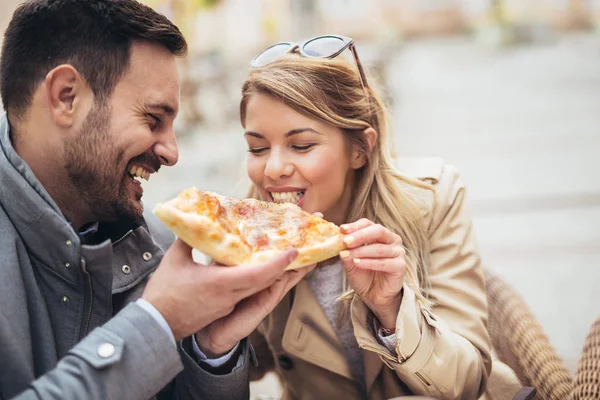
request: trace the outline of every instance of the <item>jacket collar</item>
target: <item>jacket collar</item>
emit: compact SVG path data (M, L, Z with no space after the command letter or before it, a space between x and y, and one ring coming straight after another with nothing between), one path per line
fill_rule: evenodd
M309 363L313 364L354 381L343 346L309 286L306 280L301 280L295 288L294 297L285 328L282 341L282 347L288 353ZM365 384L366 392L369 393L384 365L379 355L372 351L361 349L363 357L365 376ZM367 329L370 319L366 307L356 307L363 304L355 298L350 306L355 333L361 335L368 331ZM359 345L363 342L359 337Z
M10 137L10 126L6 115L1 115L0 120L0 208L4 210L30 254L70 284L75 285L81 280L81 269L72 267L81 266L82 256L89 260L88 267L94 267L93 260L100 259L104 260L111 256L113 245L141 226L145 228L139 239L147 244L146 250L157 256L151 262L144 261L145 269L130 274L119 283L128 288L131 280L139 278L138 275L155 268L163 250L151 239L144 217L139 221L120 221L112 223L90 223L78 234L42 185L37 179L28 165L14 150ZM117 290L123 290L118 285Z
M79 236L42 185L37 179L28 165L16 152L12 145L10 135L10 126L6 114L0 116L0 204L25 244L27 251L63 278L72 283L77 282L76 268L65 268L66 263L73 266L79 265L80 257L80 240Z
M373 320L372 315L367 307L359 297L355 296L352 301L351 307L351 317L355 335L357 342L363 350L363 357L365 376L365 384L366 392L369 393L382 369L383 365L380 355L373 351L365 350L365 346L374 340L372 330L368 327L373 325Z
M290 354L305 361L350 379L354 380L346 358L343 346L306 281L302 280L296 285L294 300L285 328L282 343L283 349Z

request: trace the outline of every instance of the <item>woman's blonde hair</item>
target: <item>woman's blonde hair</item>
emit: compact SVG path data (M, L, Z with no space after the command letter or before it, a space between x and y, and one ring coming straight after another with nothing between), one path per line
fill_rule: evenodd
M252 69L243 86L240 108L241 124L245 126L247 104L252 94L261 93L275 97L297 112L306 116L340 128L348 145L357 149L365 155L367 162L357 173L352 190L352 199L347 217L348 222L367 218L386 227L401 237L406 251L407 271L404 282L414 290L418 300L425 308L430 306L421 289L428 285L427 269L429 249L428 240L418 200L407 187L432 189L428 184L400 175L394 167L389 136L387 111L369 81L368 96L362 86L356 66L343 59L315 59L292 55L286 55L262 67ZM371 152L364 131L371 126L378 133L375 145ZM259 198L257 190L252 185L248 197Z

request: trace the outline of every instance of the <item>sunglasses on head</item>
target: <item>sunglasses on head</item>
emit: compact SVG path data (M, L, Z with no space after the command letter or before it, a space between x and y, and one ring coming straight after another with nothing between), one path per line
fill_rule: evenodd
M310 58L318 58L333 59L347 49L351 51L357 66L362 86L366 94L368 87L365 74L361 63L355 48L354 39L338 35L323 35L305 41L300 43L288 42L279 42L269 47L257 55L251 62L251 67L261 67L269 63L286 54L292 53L297 51L300 55Z

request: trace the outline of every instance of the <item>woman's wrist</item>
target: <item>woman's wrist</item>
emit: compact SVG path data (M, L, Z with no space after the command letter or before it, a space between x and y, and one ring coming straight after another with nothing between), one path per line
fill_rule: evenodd
M396 296L395 296L392 302L388 304L376 306L372 304L366 303L369 308L379 322L379 326L389 331L391 331L395 329L397 317L399 313L402 300L402 291Z

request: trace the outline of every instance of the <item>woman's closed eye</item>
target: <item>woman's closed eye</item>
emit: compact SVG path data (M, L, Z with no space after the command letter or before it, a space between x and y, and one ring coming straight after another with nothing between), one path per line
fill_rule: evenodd
M295 150L301 151L305 151L309 150L315 146L315 144L307 144L305 145L292 145L291 147Z
M305 145L292 145L290 146L293 150L302 152L307 151L311 149L316 145L314 144L307 144ZM259 155L269 150L269 147L249 147L248 152L252 154Z
M268 150L268 147L252 147L248 149L248 152L252 154L261 154L267 150Z

